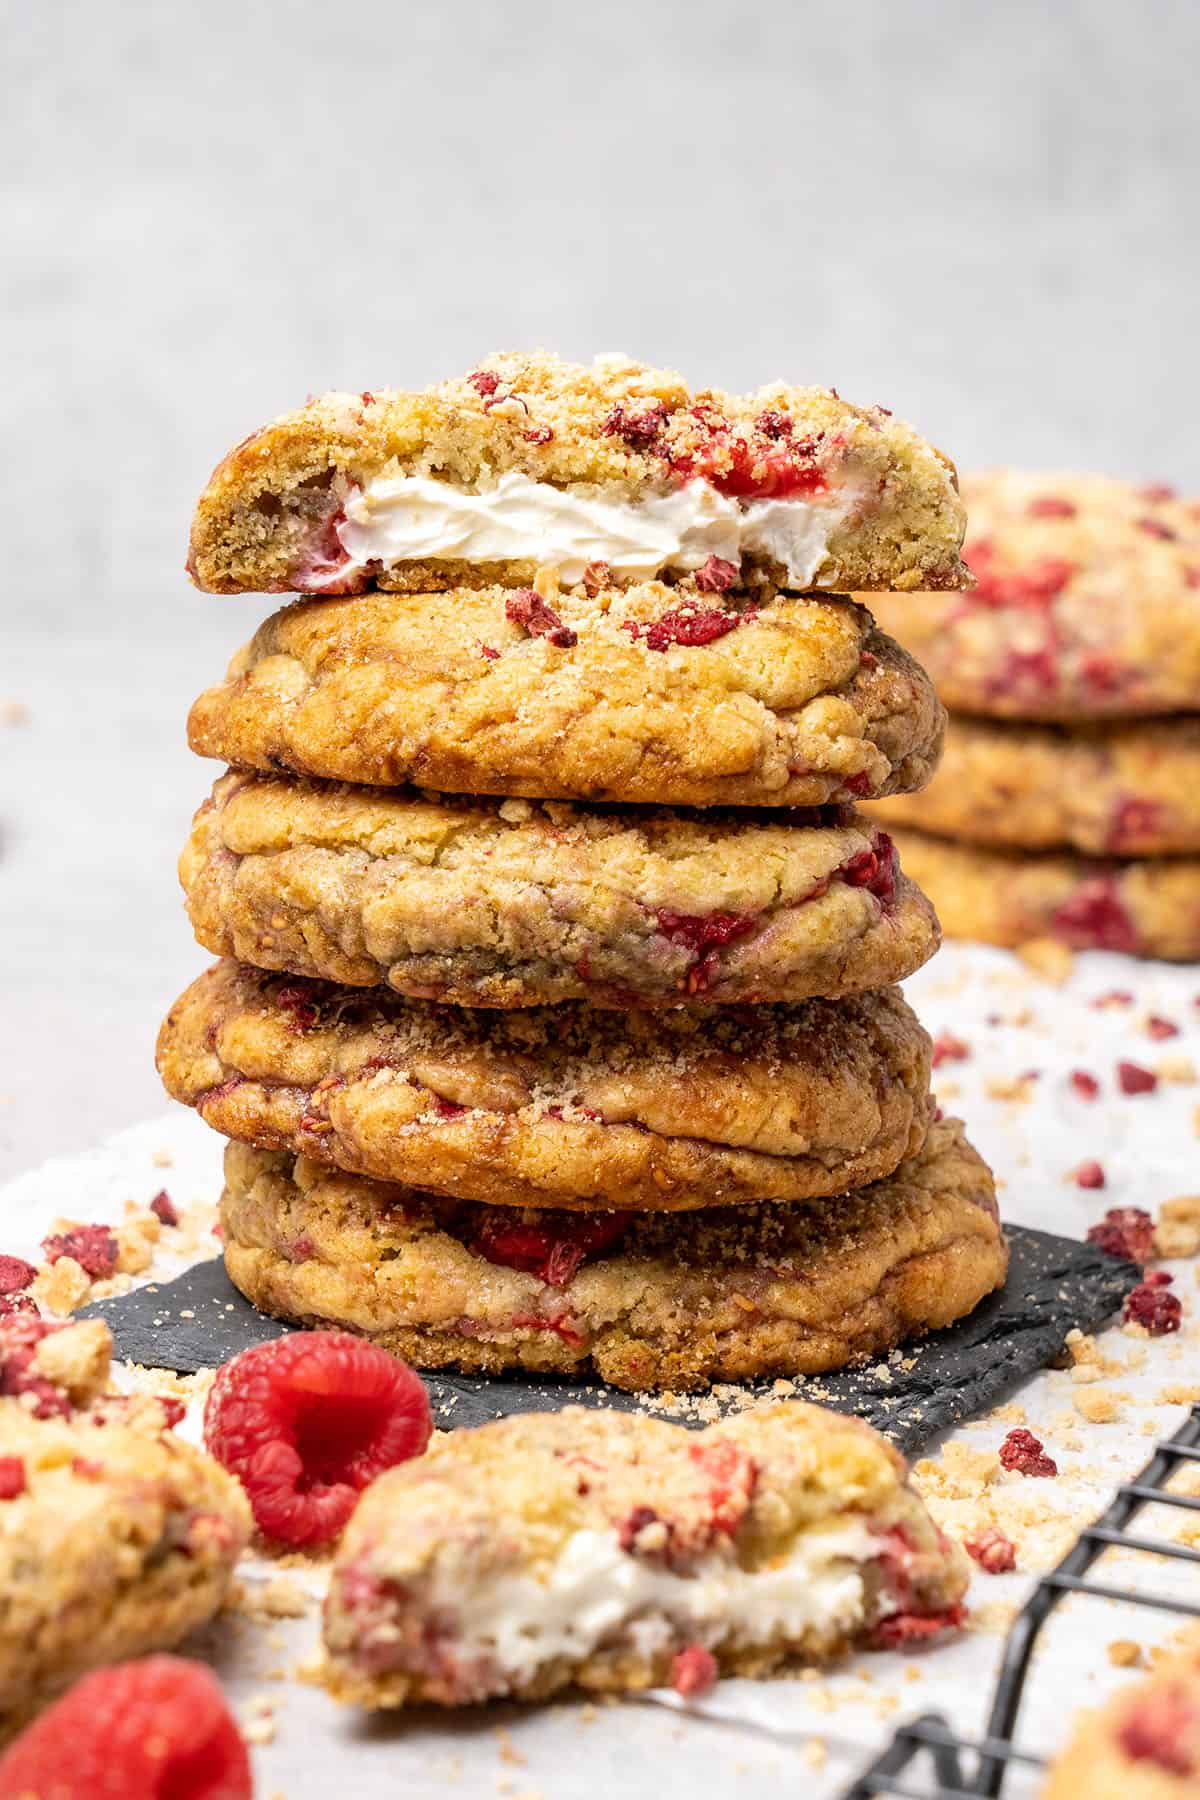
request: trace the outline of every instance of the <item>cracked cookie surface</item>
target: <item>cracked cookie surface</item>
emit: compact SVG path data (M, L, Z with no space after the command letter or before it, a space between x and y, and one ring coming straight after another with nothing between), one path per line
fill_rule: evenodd
M377 786L415 785L447 792L682 805L814 806L900 791L928 780L941 748L944 714L925 673L850 600L725 594L718 608L681 608L679 591L650 583L590 596L582 586L555 596L554 616L574 642L558 643L511 618L505 591L495 587L434 596L383 594L296 604L273 615L234 660L224 682L203 693L190 711L189 742L196 753L267 773L289 773ZM685 622L707 619L716 636L677 637Z
M494 1373L508 1368L596 1374L621 1389L691 1388L715 1381L824 1372L876 1354L965 1315L1004 1279L1007 1259L990 1173L954 1120L933 1125L923 1149L887 1178L853 1193L800 1205L775 1202L675 1215L514 1211L446 1200L325 1168L309 1160L232 1143L226 1151L222 1213L226 1265L236 1286L261 1310L296 1323L353 1329L420 1367Z
M887 1174L923 1143L929 1119L929 1039L897 990L771 1007L619 1013L575 1004L512 1011L469 1011L262 973L225 961L198 978L173 1007L159 1033L158 1066L167 1089L226 1135L266 1148L287 1149L349 1171L505 1206L675 1211L764 1199L803 1199L839 1193Z
M228 774L198 812L179 867L195 935L209 950L267 968L363 986L388 985L402 994L456 1005L516 1007L580 998L615 1007L784 1001L862 991L904 979L932 954L939 940L931 907L900 872L887 835L855 814L773 815L586 810L567 803L472 800Z

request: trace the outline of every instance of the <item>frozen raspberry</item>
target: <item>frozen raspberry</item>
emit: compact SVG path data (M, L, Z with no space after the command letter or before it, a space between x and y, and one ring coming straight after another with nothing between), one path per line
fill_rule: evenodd
M507 597L505 605L506 617L510 622L521 625L532 636L544 638L555 647L568 648L575 646L578 641L577 633L567 627L534 589L518 589Z
M566 1286L586 1260L603 1253L620 1239L633 1217L628 1211L596 1214L540 1211L527 1221L517 1209L495 1208L485 1211L469 1248L490 1262L528 1272L552 1287Z
M22 1259L12 1255L0 1255L0 1295L9 1295L17 1293L29 1287L36 1277L37 1271L35 1267Z
M943 1031L934 1039L931 1059L932 1067L936 1069L946 1062L967 1060L971 1054L969 1044L949 1031Z
M1015 1545L999 1528L987 1527L963 1540L963 1546L969 1556L974 1560L988 1573L997 1574L1014 1570L1016 1565Z
M1017 1428L1009 1432L999 1448L999 1461L1004 1468L1029 1477L1053 1477L1058 1475L1057 1465L1045 1451L1042 1442L1031 1432L1024 1428Z
M8 1501L16 1498L26 1491L27 1484L25 1467L21 1458L13 1456L0 1456L0 1501Z
M275 1005L285 1014L289 1031L297 1035L312 1029L318 1018L318 1007L311 989L300 983L287 983L276 988L274 994Z
M715 1684L719 1675L718 1663L710 1651L698 1644L693 1644L676 1654L672 1662L671 1683L676 1692L686 1699L698 1696L710 1690Z
M1120 901L1115 880L1110 876L1099 876L1083 881L1072 895L1055 910L1051 922L1053 934L1074 949L1097 948L1132 953L1137 947L1137 933L1127 911Z
M920 1642L946 1631L960 1627L966 1615L966 1608L961 1601L939 1611L926 1614L898 1612L885 1617L877 1624L873 1636L876 1643L880 1648L898 1649L909 1643Z
M150 1203L149 1209L164 1226L175 1227L179 1225L179 1214L167 1191L164 1189L154 1196Z
M1036 518L1063 518L1074 517L1077 513L1077 506L1068 499L1048 495L1036 497L1030 501L1026 509L1028 516Z
M423 1452L433 1429L429 1403L423 1384L404 1362L346 1332L318 1331L261 1344L243 1352L219 1370L205 1409L205 1440L210 1453L243 1482L259 1528L267 1538L296 1547L326 1542L343 1530L361 1490L382 1471Z
M711 554L702 566L696 570L694 579L698 589L703 592L723 593L737 584L740 569L735 564Z
M665 613L660 619L644 625L632 620L622 621L622 628L629 631L634 638L642 640L650 651L663 652L674 645L686 647L700 647L717 640L743 623L743 615L736 612L682 608Z
M1179 1026L1164 1017L1156 1015L1150 1015L1146 1022L1146 1031L1151 1038L1158 1041L1169 1039L1179 1035Z
M49 1236L42 1241L42 1248L48 1262L53 1264L66 1255L74 1259L92 1279L107 1278L115 1272L118 1255L118 1243L115 1235L109 1227L100 1225L81 1225L61 1234Z
M1103 1189L1106 1184L1105 1172L1101 1164L1094 1160L1087 1160L1078 1165L1073 1174L1073 1179L1076 1185L1085 1189Z
M1142 1209L1133 1207L1109 1208L1102 1221L1088 1228L1087 1240L1111 1255L1143 1264L1153 1251L1154 1225L1150 1214Z
M637 405L615 404L601 426L602 435L619 437L632 448L642 450L649 448L660 435L666 416L666 406L662 400L650 400Z
M1122 1061L1117 1064L1117 1078L1120 1091L1128 1096L1154 1091L1159 1083L1157 1075L1141 1066L1127 1061Z
M252 1800L253 1784L247 1751L215 1677L202 1664L161 1655L98 1670L79 1681L24 1732L0 1758L0 1794L39 1800L99 1800L103 1795L137 1800Z
M1145 1280L1129 1293L1125 1300L1122 1316L1125 1322L1139 1325L1151 1336L1167 1335L1181 1330L1182 1304L1179 1298L1162 1285Z
M1185 1778L1196 1774L1197 1762L1193 1747L1200 1735L1200 1708L1193 1696L1180 1687L1170 1686L1139 1698L1137 1706L1118 1731L1118 1742L1122 1751L1134 1762L1150 1762L1173 1776Z
M1096 1077L1086 1071L1080 1070L1073 1070L1070 1075L1070 1081L1072 1088L1079 1098L1092 1102L1100 1093L1100 1084Z

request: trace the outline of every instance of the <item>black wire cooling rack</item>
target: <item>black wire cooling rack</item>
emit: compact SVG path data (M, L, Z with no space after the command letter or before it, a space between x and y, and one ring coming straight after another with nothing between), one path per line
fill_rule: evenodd
M1173 1437L1163 1442L1135 1480L1119 1488L1107 1510L1083 1532L1056 1568L1041 1578L1013 1624L1006 1641L985 1735L972 1741L952 1731L943 1717L931 1714L899 1727L887 1749L845 1791L841 1800L994 1800L1003 1793L1006 1776L1014 1767L1039 1768L1043 1759L1017 1747L1014 1737L1027 1671L1042 1627L1067 1593L1120 1601L1166 1613L1200 1618L1200 1604L1088 1579L1089 1569L1108 1549L1116 1547L1182 1563L1200 1564L1200 1552L1168 1541L1132 1533L1127 1527L1148 1504L1200 1513L1200 1499L1171 1492L1165 1484L1187 1462L1200 1462L1200 1407L1195 1408Z

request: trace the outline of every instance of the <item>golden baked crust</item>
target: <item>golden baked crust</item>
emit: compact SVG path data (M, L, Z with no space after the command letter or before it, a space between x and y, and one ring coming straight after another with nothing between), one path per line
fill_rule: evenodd
M499 1205L672 1211L770 1198L796 1200L837 1193L887 1174L923 1143L928 1121L929 1039L897 990L769 1008L619 1013L574 1004L517 1011L471 1011L403 1000L383 988L363 992L275 977L223 961L195 981L169 1013L159 1037L158 1066L168 1091L228 1136L271 1149L287 1149L346 1170Z
M881 1183L826 1201L710 1209L679 1216L499 1212L328 1170L306 1159L230 1144L222 1209L226 1265L235 1284L261 1310L308 1326L332 1325L362 1333L417 1366L495 1372L514 1367L571 1374L589 1369L623 1389L694 1388L718 1380L817 1373L843 1367L962 1317L1004 1280L1008 1255L997 1219L991 1174L954 1120L933 1125L923 1149Z
M239 1483L202 1452L167 1430L74 1418L34 1418L19 1399L0 1399L0 1455L18 1458L24 1468L25 1491L0 1503L0 1740L40 1704L92 1667L171 1646L216 1614L250 1530L249 1509Z
M754 1410L696 1433L650 1417L571 1408L552 1414L522 1414L436 1439L428 1454L382 1476L365 1494L340 1546L324 1614L325 1682L339 1699L372 1709L421 1701L460 1706L503 1694L539 1699L569 1684L600 1690L639 1689L670 1679L677 1654L685 1649L727 1672L762 1674L792 1655L829 1656L853 1642L894 1641L961 1622L967 1578L964 1555L936 1530L893 1448L859 1421L793 1401Z
M179 869L196 937L209 949L263 967L360 986L387 984L403 994L457 1005L515 1007L583 998L612 1007L787 1001L886 986L913 973L937 948L937 927L930 904L899 872L887 837L855 814L775 815L584 810L569 803L475 800L226 774L197 814Z
M1081 1712L1069 1748L1054 1762L1041 1800L1193 1800L1200 1783L1200 1650L1193 1646L1156 1664L1152 1674L1120 1689L1102 1709Z
M966 842L1031 849L1069 848L1092 854L1139 856L1200 852L1200 717L1034 726L955 715L951 720L944 757L930 785L918 795L899 796L878 802L878 816L886 823L908 824Z
M907 828L896 830L896 840L909 873L931 897L946 935L1013 947L1041 938L1053 938L1075 949L1106 949L1149 958L1183 961L1200 960L1200 858L1100 859L1065 853L1023 853L967 845Z
M978 583L969 595L869 599L883 628L894 633L929 671L944 702L955 711L1039 721L1062 721L1200 710L1200 501L1175 500L1166 489L1148 489L1096 476L1040 475L1003 470L964 477L963 492L971 520L965 554Z
M965 519L950 461L881 407L856 408L829 390L772 384L744 397L687 388L681 377L616 356L577 366L543 352L490 355L478 369L420 392L333 393L318 397L253 434L221 461L197 505L188 564L196 584L210 591L358 591L371 582L423 591L481 578L521 586L534 577L533 562L469 563L436 560L349 572L337 532L348 497L382 474L429 476L470 492L482 491L508 472L611 501L632 501L672 491L699 477L736 499L800 497L829 517L829 543L813 584L823 588L905 589L959 587L967 582L959 557Z
M507 619L503 588L471 590L431 598L382 594L293 605L274 615L233 662L225 681L200 696L190 712L189 741L196 753L269 773L285 772L372 785L416 785L443 791L687 805L813 806L917 787L933 773L945 717L926 675L850 601L769 597L760 607L722 597L724 614L741 622L710 643L653 649L646 631L678 611L675 591L652 583L590 597L582 586L556 597L556 614L578 640L565 648Z

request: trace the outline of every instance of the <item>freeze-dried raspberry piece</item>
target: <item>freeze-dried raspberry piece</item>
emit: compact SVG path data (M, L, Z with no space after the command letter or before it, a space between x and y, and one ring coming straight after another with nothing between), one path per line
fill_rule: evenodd
M1166 1335L1180 1330L1182 1315L1182 1304L1179 1298L1164 1286L1145 1281L1132 1290L1126 1298L1122 1315L1125 1322L1139 1325L1151 1336Z
M1111 1255L1143 1264L1153 1251L1154 1225L1149 1213L1137 1207L1118 1207L1109 1209L1100 1222L1088 1228L1087 1240Z
M736 584L739 577L739 570L737 565L711 554L706 561L695 572L695 582L698 589L703 592L723 593Z
M839 878L849 886L863 887L877 897L885 908L894 901L899 870L898 856L893 841L887 833L878 832L873 836L871 848L857 853L847 861L837 873Z
M114 1273L118 1256L118 1244L115 1234L109 1227L101 1225L81 1225L62 1233L49 1236L42 1241L42 1248L48 1262L52 1264L65 1256L71 1256L92 1279L106 1278Z
M311 989L298 982L284 984L275 989L274 1002L284 1014L290 1031L298 1035L311 1029L317 1022L319 1009Z
M969 1556L974 1560L988 1573L997 1574L1014 1570L1016 1566L1015 1544L997 1527L987 1527L963 1540L963 1547Z
M971 1054L969 1043L947 1030L939 1033L933 1042L931 1061L932 1067L936 1069L946 1062L967 1060Z
M578 641L577 633L562 623L561 619L534 589L518 589L507 597L505 605L506 617L510 622L521 625L532 636L544 638L555 647L568 648L575 646Z
M1074 1183L1083 1189L1103 1189L1106 1184L1105 1172L1101 1164L1094 1159L1081 1162L1074 1171L1073 1176Z
M961 1601L939 1611L925 1614L898 1612L886 1617L879 1622L872 1635L878 1647L896 1649L910 1643L922 1641L946 1631L960 1627L966 1616L966 1607Z
M689 1446L689 1457L710 1482L707 1499L710 1528L713 1534L731 1535L736 1531L751 1503L758 1481L758 1465L741 1446L733 1442L718 1440L711 1443L696 1443Z
M1117 1078L1120 1091L1128 1096L1154 1091L1158 1084L1158 1078L1155 1073L1129 1061L1122 1061L1117 1063Z
M1080 1098L1089 1101L1094 1100L1100 1092L1100 1084L1096 1077L1086 1071L1080 1070L1073 1070L1070 1075L1070 1082L1073 1089Z
M0 1296L15 1294L29 1287L36 1277L37 1271L35 1267L21 1258L10 1255L0 1255Z
M1147 1035L1157 1041L1169 1039L1179 1035L1180 1027L1170 1020L1158 1015L1151 1015L1147 1018L1146 1025Z
M758 429L732 431L726 419L702 405L692 409L692 416L705 432L699 444L676 453L670 461L674 473L681 482L702 478L728 497L743 499L775 497L780 499L818 493L827 485L818 458L822 441L819 437L796 438L789 432L780 434L773 425L769 431Z
M1045 1452L1043 1443L1031 1432L1024 1428L1017 1428L1009 1432L999 1448L999 1461L1004 1468L1029 1477L1053 1477L1058 1475L1057 1463Z
M735 629L750 615L714 610L699 610L692 608L680 608L668 612L647 625L631 620L622 621L622 628L629 631L634 638L642 640L650 651L663 652L675 645L686 647L701 647L715 641Z
M1170 1686L1141 1696L1136 1708L1123 1723L1117 1735L1120 1748L1131 1760L1151 1763L1173 1775L1186 1778L1196 1772L1196 1758L1192 1748L1200 1734L1200 1707L1193 1696L1181 1687Z
M684 1699L700 1695L710 1690L716 1683L719 1673L718 1665L712 1653L701 1645L694 1643L676 1654L672 1663L671 1685Z
M1063 518L1074 517L1079 509L1074 502L1057 496L1045 495L1032 498L1026 509L1028 516L1038 518Z
M622 403L615 404L601 426L603 436L618 436L633 449L645 450L653 444L661 432L666 416L666 406L662 400L650 400L636 407Z
M164 1226L174 1227L179 1225L179 1214L168 1192L164 1188L151 1200L149 1209Z
M469 1247L490 1262L528 1272L551 1286L565 1286L586 1260L603 1252L620 1239L633 1215L627 1211L590 1214L546 1211L526 1222L515 1209L496 1208L485 1211Z
M38 1309L31 1295L23 1292L8 1294L0 1293L0 1319L20 1313L37 1313Z
M0 1397L28 1395L32 1397L32 1409L34 1417L68 1416L71 1411L70 1396L38 1372L34 1359L42 1340L68 1327L41 1318L36 1313L23 1311L0 1317Z
M26 1491L27 1484L25 1466L21 1458L13 1456L0 1456L0 1501L8 1501L16 1498Z
M288 577L292 586L297 592L322 594L330 596L345 595L364 589L367 579L366 571L351 566L351 558L341 541L340 529L346 521L345 509L340 500L333 500L324 516L315 523L306 540L300 558Z
M466 381L475 388L478 394L485 398L494 394L500 383L500 375L492 370L479 369L472 372L465 377Z
M216 1679L202 1664L161 1655L98 1670L79 1681L26 1730L0 1758L0 1796L28 1796L30 1800L98 1800L105 1795L127 1800L252 1800L253 1786L248 1754Z
M294 1547L333 1539L347 1523L360 1490L384 1470L423 1452L433 1429L429 1403L423 1384L404 1362L346 1332L318 1331L258 1345L240 1354L218 1371L205 1411L205 1442L211 1454L243 1482L259 1528L267 1537Z
M1120 900L1114 877L1098 876L1084 881L1071 896L1056 909L1051 918L1052 934L1074 949L1098 948L1130 953L1137 948L1137 934L1129 915Z
M1021 607L1038 609L1049 606L1067 584L1074 572L1074 565L1062 559L1046 558L1017 570L999 570L995 564L995 549L990 539L982 539L963 553L976 579L976 587L963 598L967 604L999 608Z

